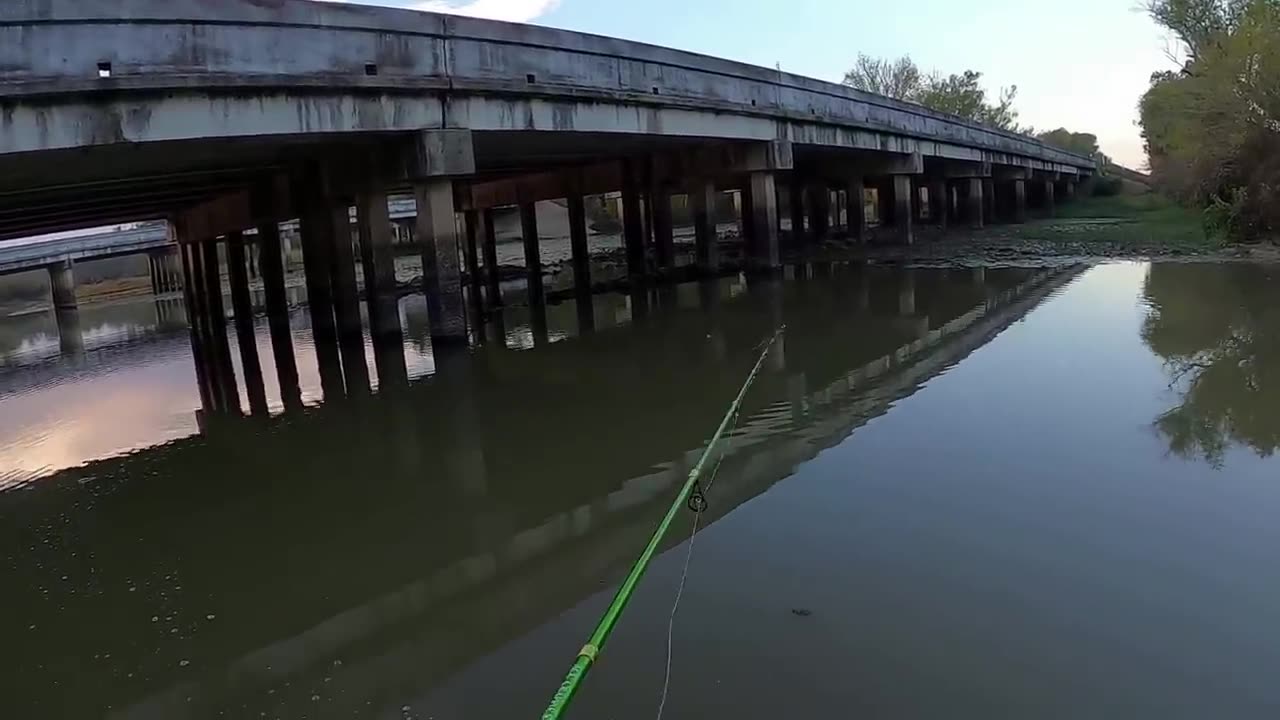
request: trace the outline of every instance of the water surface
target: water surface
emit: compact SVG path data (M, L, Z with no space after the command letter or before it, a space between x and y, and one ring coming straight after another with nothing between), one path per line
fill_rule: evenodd
M0 341L0 648L0 714L6 717L255 717L490 718L537 717L772 330L785 321L788 334L749 397L713 485L675 625L668 717L1270 717L1280 705L1279 465L1272 455L1280 438L1280 288L1273 268L1258 265L1110 264L1090 268L954 270L815 265L790 269L781 283L734 278L632 296L596 296L589 332L573 304L547 307L545 324L526 308L512 308L467 351L432 350L420 297L400 301L409 386L324 398L304 309L290 316L305 408L283 412L265 320L256 327L271 417L212 415L202 408L181 310L140 302L81 312L82 347L63 348L51 316L5 320ZM684 513L573 708L572 717L653 718L663 677L668 616L685 559L691 514Z

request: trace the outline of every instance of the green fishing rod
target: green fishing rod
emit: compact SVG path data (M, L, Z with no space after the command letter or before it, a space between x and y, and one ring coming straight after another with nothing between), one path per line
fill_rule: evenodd
M705 499L696 504L689 503L710 458L739 410L742 402L761 369L765 360L773 346L786 329L784 325L777 329L765 346L757 361L706 447L644 549L635 562L586 644L584 645L543 715L541 720L557 720L562 717L583 680L610 636L665 535L681 507L687 504L699 513L705 505Z

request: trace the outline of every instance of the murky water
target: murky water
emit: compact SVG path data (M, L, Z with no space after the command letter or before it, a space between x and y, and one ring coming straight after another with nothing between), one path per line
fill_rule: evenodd
M61 344L52 317L9 318L0 327L0 532L0 717L536 718L755 359L759 342L784 321L787 339L752 392L713 485L676 621L666 718L879 717L1272 717L1280 706L1280 460L1280 269L1249 265L1115 264L1066 269L913 270L828 266L789 269L786 281L681 285L646 297L597 296L593 332L583 333L573 304L548 307L545 326L513 307L483 347L433 354L420 298L399 305L410 384L362 397L324 399L304 311L291 316L305 409L283 413L265 320L256 328L272 417L228 419L202 413L182 308L137 302L81 311L83 344ZM569 717L654 718L665 669L667 622L683 565L691 515L681 517Z

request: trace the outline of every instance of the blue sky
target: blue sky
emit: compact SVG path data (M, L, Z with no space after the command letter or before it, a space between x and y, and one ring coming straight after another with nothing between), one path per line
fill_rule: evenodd
M1102 149L1124 164L1141 168L1145 162L1137 121L1137 103L1153 71L1175 68L1167 56L1168 36L1136 8L1136 0L918 0L903 2L884 0L545 0L357 0L362 3L442 10L608 35L704 53L771 67L778 63L787 71L838 82L859 52L891 58L909 53L922 68L950 73L970 69L982 72L989 91L1017 84L1020 120L1039 129L1065 128L1098 134Z

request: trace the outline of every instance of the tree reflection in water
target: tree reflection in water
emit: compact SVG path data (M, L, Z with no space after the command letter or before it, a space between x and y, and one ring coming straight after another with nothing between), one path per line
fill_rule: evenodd
M1272 455L1280 443L1280 268L1274 266L1242 264L1152 264L1147 275L1143 292L1151 310L1142 328L1143 340L1167 363L1172 387L1182 395L1180 404L1157 417L1153 425L1175 455L1188 459L1202 458L1215 467L1222 467L1225 452L1233 445L1245 445L1263 457Z

